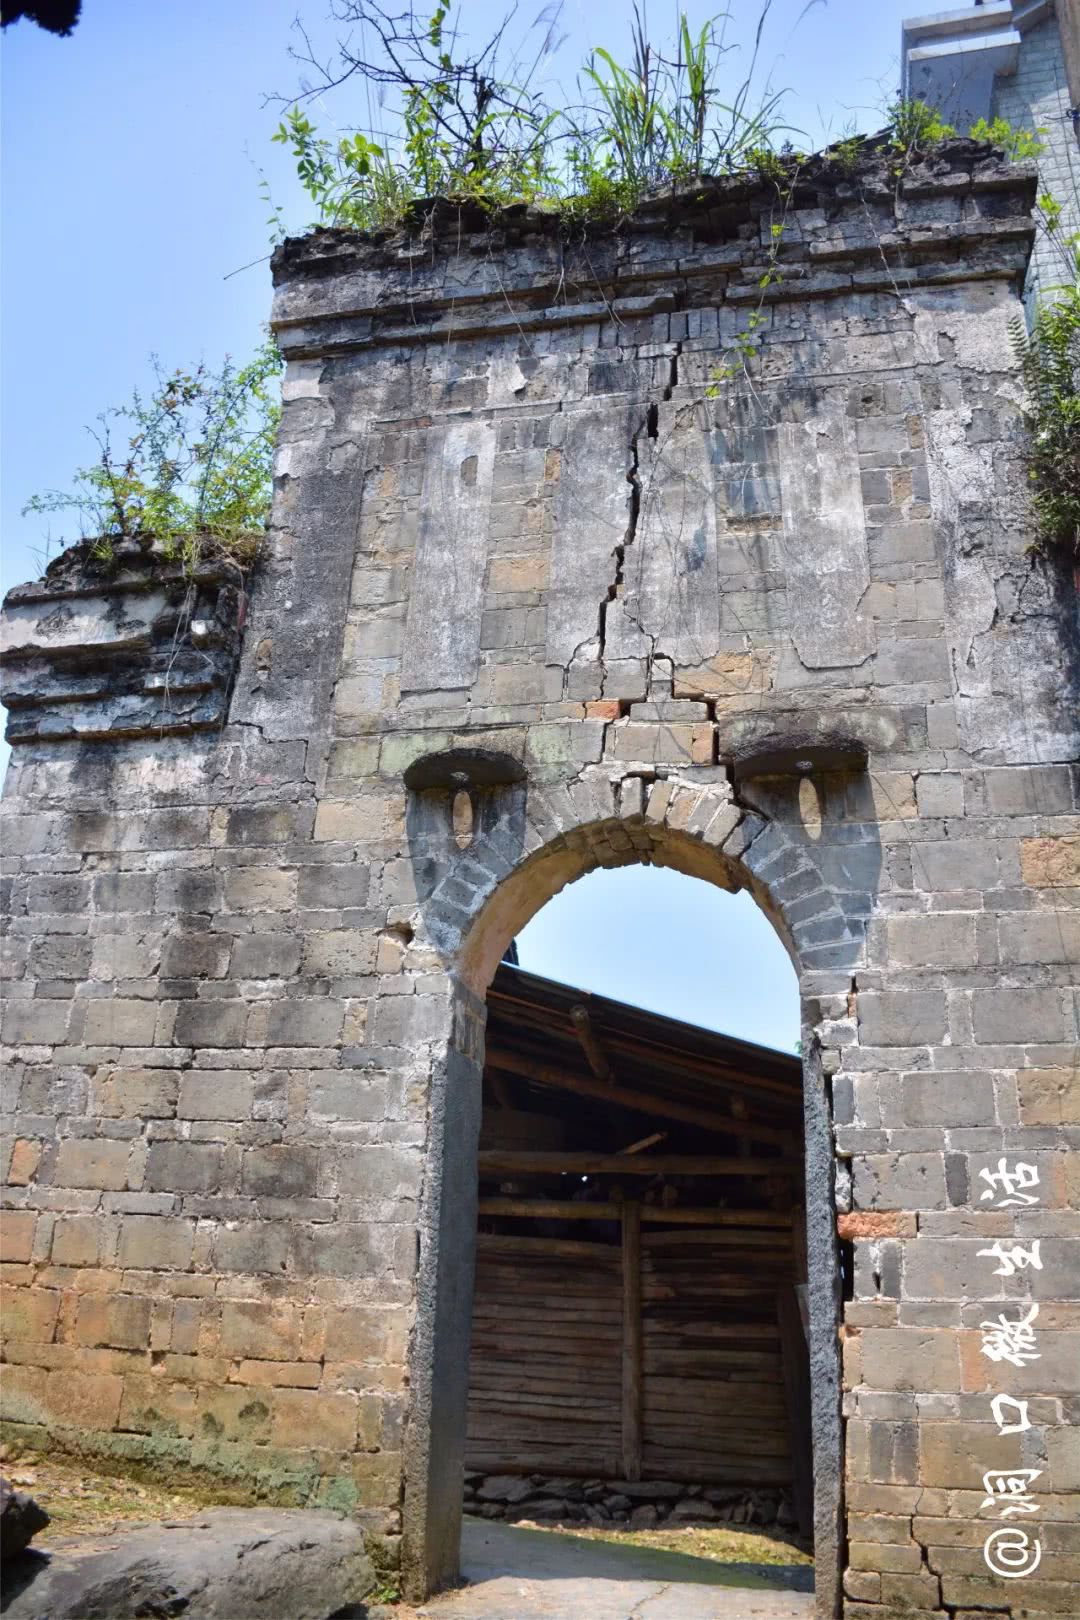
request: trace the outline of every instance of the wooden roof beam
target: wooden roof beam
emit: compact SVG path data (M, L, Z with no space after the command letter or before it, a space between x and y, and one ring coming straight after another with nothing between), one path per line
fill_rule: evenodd
M507 1174L556 1174L671 1175L766 1178L791 1176L796 1168L793 1161L785 1159L742 1159L737 1157L674 1154L625 1156L585 1151L556 1152L496 1149L479 1151L478 1157L480 1177Z
M630 1109L634 1111L699 1127L714 1133L734 1136L790 1149L794 1147L794 1132L760 1124L754 1121L736 1119L715 1109L703 1108L585 1076L570 1074L560 1067L544 1063L496 1046L487 1052L487 1062L493 1068L525 1077L540 1085L563 1090Z

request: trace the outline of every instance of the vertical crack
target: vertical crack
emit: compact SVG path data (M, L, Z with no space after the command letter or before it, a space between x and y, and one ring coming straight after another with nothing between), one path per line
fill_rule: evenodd
M624 581L626 553L636 537L641 507L641 491L639 441L643 427L655 438L658 431L658 407L652 404L648 409L645 420L633 433L630 443L630 464L625 475L631 489L628 523L622 540L613 548L614 576L599 607L598 635L599 641L599 660L601 667L601 697L606 683L606 643L608 606L620 596Z

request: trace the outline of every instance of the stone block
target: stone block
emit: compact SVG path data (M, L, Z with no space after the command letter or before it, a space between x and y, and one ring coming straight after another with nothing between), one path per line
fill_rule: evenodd
M313 1047L332 1046L340 1040L344 1018L344 1007L341 1002L331 998L289 999L273 1003L269 1012L267 1039L270 1045L281 1047Z
M902 1327L893 1329L866 1328L860 1332L862 1383L870 1389L886 1391L946 1392L958 1390L960 1386L960 1362L957 1336L951 1329L929 1330Z
M151 1143L146 1161L145 1186L152 1191L207 1194L222 1191L223 1148L217 1144L185 1141L156 1141Z
M117 1069L100 1071L92 1083L92 1111L104 1117L135 1119L170 1118L176 1114L180 1077L175 1071L166 1069Z
M12 1143L6 1178L9 1185L14 1187L27 1185L33 1180L42 1156L42 1142L22 1137Z
M1055 989L1022 988L1000 985L992 989L975 991L972 998L975 1040L979 1043L1004 1045L1028 1042L1047 1044L1062 1041L1067 1037L1062 993Z
M312 1267L316 1275L346 1280L364 1278L412 1278L415 1265L415 1228L407 1224L395 1224L366 1221L346 1226L340 1223L321 1229L312 1252Z
M0 1372L0 1412L5 1420L16 1423L48 1424L49 1415L46 1403L47 1373L44 1369L30 1366L5 1365Z
M173 979L208 979L223 978L228 971L232 941L229 936L210 933L190 933L172 932L165 941L161 962L162 977Z
M42 876L30 877L28 888L27 907L30 916L85 914L89 908L91 888L89 879L72 876Z
M52 1235L51 1257L54 1265L76 1267L97 1266L110 1261L119 1225L116 1219L93 1215L73 1215L58 1217Z
M271 1398L273 1414L271 1437L276 1446L304 1448L314 1447L334 1451L351 1451L356 1445L358 1410L356 1398L349 1394L297 1390L275 1390Z
M151 874L135 873L109 873L96 876L93 881L93 906L97 913L148 913L152 908L153 902L154 880Z
M859 992L857 1003L860 1039L866 1046L895 1046L910 1047L940 1042L946 1031L946 1011L944 994L940 990Z
M5 1293L3 1316L3 1336L6 1341L48 1344L54 1337L61 1298L60 1290L37 1287L9 1287ZM8 1218L5 1212L4 1224Z
M971 1491L981 1490L983 1473L995 1469L1007 1470L1022 1466L1023 1454L1020 1435L1001 1436L993 1422L924 1422L919 1426L919 1452L921 1480L924 1486Z
M130 1187L132 1172L141 1177L141 1165L133 1154L131 1141L87 1138L68 1138L60 1143L52 1179L56 1186L76 1188L81 1187L115 1191Z
M204 1388L199 1391L196 1428L201 1437L211 1441L224 1440L250 1446L266 1445L271 1439L271 1410L268 1397L264 1393L241 1387L220 1388Z
M906 686L936 683L947 687L950 679L949 651L944 639L908 637L883 643L879 648L876 661L875 676L879 686Z
M389 1199L416 1198L419 1192L423 1161L419 1153L382 1144L336 1149L331 1163L321 1179L332 1185L340 1196L351 1198Z
M1001 769L989 769L984 774L986 804L990 813L996 816L1019 816L1068 814L1073 808L1069 768L1065 766L1040 766L1035 765Z
M1001 856L997 843L991 840L961 837L937 842L922 842L913 851L913 868L916 888L945 893L959 891L988 891L1001 886L1003 879Z
M1080 835L1069 835L1058 837L1029 838L1021 840L1020 851L1021 873L1025 883L1036 888L1074 887L1080 884Z
M403 831L403 806L399 798L392 799L371 795L347 801L324 801L320 803L316 815L314 837L316 842L340 842L358 844L386 838L400 841ZM350 684L342 681L338 689Z
M68 979L79 980L88 977L93 941L82 937L65 935L53 935L37 939L30 945L29 960L32 975L39 979Z
M1027 912L998 918L1000 960L1009 965L1065 963L1080 962L1080 912L1051 911L1047 912Z
M207 1069L188 1071L181 1076L178 1111L180 1119L245 1121L251 1116L255 1091L255 1076L246 1070L225 1071Z
M439 1038L448 1028L449 1006L443 999L432 996L396 996L381 998L376 1005L373 1040L376 1046L414 1048L419 1045Z
M279 933L258 933L238 937L233 946L230 968L232 978L243 980L260 980L278 977L291 977L298 971L301 953L301 936Z
M148 979L158 972L162 954L161 941L156 932L143 936L136 932L99 934L93 942L93 957L90 973L97 982Z
M1063 1238L1047 1237L1039 1240L1039 1266L1025 1263L1007 1270L1000 1254L993 1252L995 1242L1011 1254L1017 1239L987 1235L981 1238L955 1237L949 1238L921 1237L906 1247L904 1262L905 1294L909 1299L935 1301L960 1300L992 1300L999 1296L1013 1297L1021 1277L1024 1289L1034 1300L1074 1300L1080 1298L1080 1245ZM1021 1239L1021 1246L1027 1253L1031 1244Z
M69 1000L21 1000L7 999L0 1013L0 1030L4 1044L14 1046L62 1043L66 1039L73 1003Z
M917 804L920 816L928 818L941 818L961 816L964 810L964 798L963 777L959 772L945 771L941 772L921 772L916 783Z
M370 974L374 966L378 937L374 930L339 929L305 934L303 945L303 970L305 974L314 976L325 975L333 977Z
M366 1071L353 1070L345 1073L327 1072L312 1075L309 1087L309 1110L312 1117L337 1121L380 1121L391 1116L393 1109L390 1083L387 1076Z
M945 1208L946 1201L944 1155L940 1153L923 1153L870 1154L857 1158L854 1165L854 1198L858 1208L909 1210Z
M296 1198L315 1196L318 1159L318 1149L288 1143L248 1149L243 1156L241 1174L241 1189L244 1194L259 1197Z
M928 1572L916 1573L903 1573L881 1572L881 1598L885 1613L905 1614L911 1611L936 1611L940 1603L940 1584L937 1576ZM920 1615L914 1615L911 1620L921 1620Z
M370 886L370 872L367 865L357 862L336 862L303 867L298 874L297 905L303 909L318 909L339 910L362 907L367 903Z
M124 1385L118 1425L123 1431L167 1437L190 1436L194 1430L198 1395L194 1388L156 1376L145 1377L129 1374L124 1376Z
M879 1573L848 1568L844 1573L843 1584L845 1594L849 1597L865 1603L878 1603L880 1599L881 1582Z
M181 867L160 872L156 881L154 909L160 914L170 917L187 914L201 914L209 916L217 911L221 902L221 873L201 867L189 868Z
M120 1267L130 1270L145 1270L186 1271L191 1263L195 1228L192 1220L163 1216L147 1216L127 1215L122 1218L118 1255Z
M295 1361L300 1359L301 1315L296 1307L285 1302L267 1299L251 1301L225 1301L222 1307L221 1332L222 1349L227 1355L252 1358L260 1360Z
M310 1239L303 1229L289 1222L264 1220L240 1222L217 1230L212 1239L212 1255L214 1266L225 1272L279 1277L285 1273L302 1274L310 1269ZM323 1243L323 1234L319 1233L319 1245Z
M241 912L252 911L287 912L297 903L297 874L294 870L272 866L253 865L231 869L225 876L225 901L229 910Z
M288 842L299 835L299 824L305 813L301 806L266 804L237 807L229 812L226 831L226 842L231 847L270 846Z
M48 1373L45 1402L51 1422L86 1431L110 1431L117 1423L123 1388L121 1376L102 1373L83 1373L66 1368Z
M1045 1441L1050 1477L1046 1484L1056 1492L1080 1492L1080 1427L1071 1425L1060 1427L1048 1427L1045 1431Z
M408 1347L409 1325L408 1313L402 1308L351 1306L327 1311L320 1325L322 1336L319 1351L329 1361L361 1364L366 1363L404 1365Z
M909 1126L948 1128L994 1125L996 1119L994 1076L989 1072L933 1070L903 1074L900 1079L901 1113L904 1124Z
M220 1001L196 999L181 1002L177 1010L173 1036L175 1044L215 1048L235 1048L243 1044L248 1014L248 1004L241 1000L224 1000Z
M123 1294L84 1294L79 1298L75 1326L75 1340L80 1345L146 1351L150 1341L151 1300L147 1297Z
M900 967L931 968L949 968L972 967L976 962L975 915L953 914L920 916L905 915L888 918L887 926L889 961Z
M104 998L87 1002L83 1037L88 1046L150 1046L154 1043L158 1006L154 1001L116 998Z
M1026 1125L1080 1125L1080 1064L1069 1067L1022 1069L1017 1076L1021 1122Z
M154 904L154 879L149 872L105 872L94 878L94 910L111 914L118 912L149 912Z
M650 723L627 721L614 724L609 731L607 751L608 758L626 762L708 764L712 762L712 728L710 724Z

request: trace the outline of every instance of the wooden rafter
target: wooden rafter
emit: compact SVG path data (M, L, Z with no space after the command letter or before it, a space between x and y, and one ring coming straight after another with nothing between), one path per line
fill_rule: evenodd
M492 1046L487 1053L487 1062L492 1069L520 1075L541 1085L574 1093L621 1106L639 1112L696 1126L715 1133L731 1135L791 1149L794 1142L794 1133L748 1120L739 1120L712 1109L701 1107L578 1074L571 1073L561 1066L541 1062L499 1046Z
M507 1174L553 1174L672 1175L763 1178L791 1176L796 1168L792 1160L778 1159L749 1160L733 1157L693 1155L636 1155L632 1156L584 1151L550 1152L495 1149L481 1151L478 1156L480 1177Z

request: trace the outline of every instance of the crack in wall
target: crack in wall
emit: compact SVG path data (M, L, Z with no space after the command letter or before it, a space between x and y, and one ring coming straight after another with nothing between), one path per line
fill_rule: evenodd
M619 599L624 584L626 553L636 540L641 510L641 490L639 442L643 429L656 436L655 424L658 408L655 404L648 406L645 418L632 434L630 442L630 464L624 476L631 489L628 523L622 539L613 549L614 573L606 594L599 605L598 630L598 659L601 671L600 696L604 695L607 677L606 658L607 630L607 615L609 604Z

